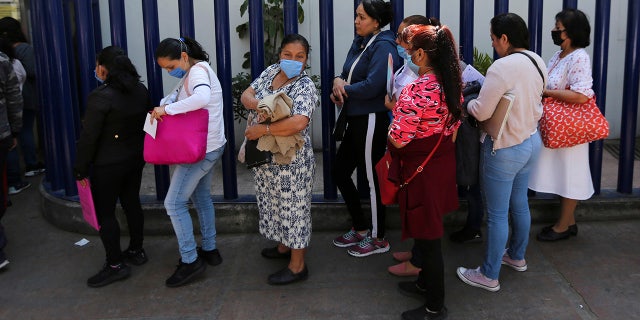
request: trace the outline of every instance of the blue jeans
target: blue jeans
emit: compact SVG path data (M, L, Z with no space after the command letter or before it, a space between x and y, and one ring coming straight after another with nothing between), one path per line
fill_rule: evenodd
M211 196L211 190L213 171L213 167L223 154L225 146L223 146L215 150L207 153L204 159L196 163L177 165L172 176L170 186L164 204L171 221L178 240L179 249L183 263L192 263L197 259L196 244L191 217L189 213L188 201L191 200L198 214L202 239L202 249L208 251L216 248L215 212Z
M541 147L541 138L537 132L520 144L492 152L493 144L490 138L485 139L481 152L480 177L487 213L487 246L482 271L485 276L492 279L498 279L501 266L501 261L509 235L509 212L511 213L512 227L512 233L508 247L508 253L511 258L517 260L524 259L526 248L528 243L531 220L527 194L529 174L538 157Z

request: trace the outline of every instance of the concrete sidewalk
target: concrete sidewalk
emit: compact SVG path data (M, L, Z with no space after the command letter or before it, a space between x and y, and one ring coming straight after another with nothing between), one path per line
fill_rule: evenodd
M14 205L8 209L3 221L9 240L6 252L11 263L0 275L0 319L385 319L400 319L400 312L421 305L421 301L403 296L396 289L396 282L406 280L388 274L386 268L394 263L390 253L363 258L353 258L331 244L331 239L346 230L314 232L306 260L311 274L307 281L281 287L270 286L266 282L267 275L281 268L287 262L264 260L260 255L262 247L274 245L255 233L224 233L219 235L218 247L225 261L220 266L207 268L205 275L190 285L178 288L165 288L164 281L174 270L178 255L175 237L171 235L146 237L145 248L151 260L145 266L133 267L132 276L127 280L97 289L86 287L86 280L102 267L104 252L98 237L63 231L45 221L40 208L42 199L37 186L40 178L31 178L32 187L12 198ZM579 222L580 234L568 240L556 243L539 243L533 237L542 225L533 225L527 256L529 269L522 273L503 268L500 278L502 290L492 293L465 285L455 276L455 267L463 265L471 268L482 262L483 244L458 245L444 239L446 303L450 313L449 319L640 319L640 257L638 249L640 242L640 219L611 221ZM399 229L392 229L388 235L393 251L410 249L411 241L400 242ZM73 244L84 237L90 241L87 246L79 247ZM456 228L447 226L447 234Z

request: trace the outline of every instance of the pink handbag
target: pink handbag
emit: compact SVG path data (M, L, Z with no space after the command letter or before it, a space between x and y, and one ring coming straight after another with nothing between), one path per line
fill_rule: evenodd
M78 194L84 219L90 226L99 231L100 227L97 218L94 204L92 195L90 182L89 179L83 179L87 182L85 186L81 185L81 181L76 181L78 192Z
M149 163L161 165L194 163L204 159L206 152L209 112L203 108L182 114L170 115L165 116L158 123L155 140L149 134L145 134L144 149L144 160Z

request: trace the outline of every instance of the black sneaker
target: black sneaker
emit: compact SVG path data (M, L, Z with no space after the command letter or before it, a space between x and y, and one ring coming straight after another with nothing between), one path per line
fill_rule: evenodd
M426 293L426 289L420 287L416 281L403 281L398 283L398 291L402 294L406 296L417 298L424 301Z
M402 320L442 320L446 319L448 315L448 311L446 307L444 307L440 310L436 312L430 310L424 305L415 309L406 311L402 313Z
M465 226L464 228L458 231L451 234L449 239L453 242L460 243L467 243L482 242L482 236L481 231Z
M34 166L27 166L25 172L25 177L31 177L36 176L45 172L45 168L43 164L40 163Z
M200 246L197 249L198 256L203 258L209 265L214 266L218 265L222 263L222 258L220 254L218 249L216 249L208 251L203 250Z
M171 287L177 287L186 284L192 280L197 276L205 271L206 265L202 258L198 257L193 263L184 263L180 260L176 270L171 277L166 280L166 286Z
M90 287L100 287L105 286L116 281L125 279L130 276L130 267L123 263L113 266L105 263L104 267L98 273L87 280L87 285Z
M145 251L142 248L138 250L134 250L128 249L122 252L122 255L125 261L131 264L138 266L143 264L147 262L148 258Z
M17 184L12 186L9 186L8 190L8 194L10 195L14 195L19 193L28 188L31 186L31 183L26 181L22 181Z

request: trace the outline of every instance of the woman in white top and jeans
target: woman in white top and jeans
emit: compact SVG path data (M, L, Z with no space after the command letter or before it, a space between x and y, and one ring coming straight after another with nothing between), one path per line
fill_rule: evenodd
M501 263L519 271L526 271L525 251L527 247L531 220L527 195L529 174L536 161L541 148L541 139L537 130L538 121L542 114L541 98L547 72L543 60L536 54L527 50L529 46L529 33L524 20L516 14L506 13L495 16L491 21L491 33L492 45L501 58L495 61L489 69L482 88L477 99L468 102L467 111L480 122L491 118L501 97L507 93L512 94L515 99L502 134L498 134L497 139L486 136L481 147L480 179L487 213L487 246L483 264L476 269L458 268L457 275L464 283L491 291L498 291L500 287L498 280ZM509 212L512 219L512 233L505 253L505 246L509 237Z
M222 89L218 79L208 63L209 57L197 41L185 37L178 39L169 38L162 41L156 50L155 55L159 66L168 71L170 75L181 79L183 85L162 100L159 106L154 108L152 115L155 119L205 108L208 112L209 118L206 153L205 158L198 162L190 164L180 164L175 167L168 192L164 202L165 207L173 225L178 241L181 258L174 274L166 280L166 286L173 287L184 285L206 269L204 261L211 265L221 264L222 259L216 247L215 213L210 193L213 174L213 167L223 154L226 142L224 133ZM197 212L202 236L202 248L196 247L192 221L189 213L188 202L190 198Z

